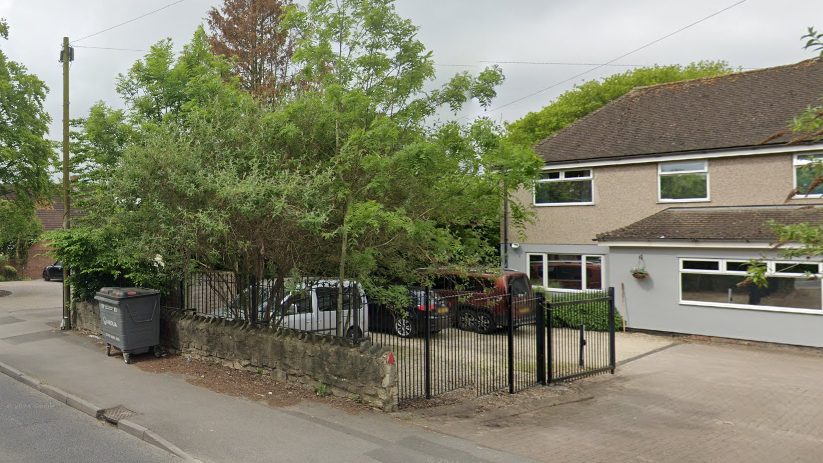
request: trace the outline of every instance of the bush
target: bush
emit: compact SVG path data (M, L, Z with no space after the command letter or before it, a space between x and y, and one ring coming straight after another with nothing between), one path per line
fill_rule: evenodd
M609 301L595 301L593 300L607 297L608 293L601 291L586 291L569 293L547 292L545 297L549 303L591 301L578 304L556 306L552 310L553 319L552 326L556 328L571 328L578 329L583 324L588 331L609 331L609 325L608 315L609 309ZM617 310L614 310L614 324L615 328L622 326L622 318Z
M0 281L5 281L16 280L18 276L18 272L16 268L9 265L3 265L0 269Z

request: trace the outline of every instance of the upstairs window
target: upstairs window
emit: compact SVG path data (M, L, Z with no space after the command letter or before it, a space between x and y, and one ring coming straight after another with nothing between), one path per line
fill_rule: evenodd
M535 184L534 197L534 205L541 205L588 204L592 204L592 169L578 169L576 170L546 171L541 173L540 180Z
M813 156L815 155L796 155L794 158L795 182L795 187L797 190L796 198L818 198L823 197L823 184L815 186L811 191L809 191L812 181L820 175L823 168L819 163L823 163L823 155Z
M703 160L691 161L660 163L658 167L659 177L659 200L664 202L689 201L708 201L708 176L707 161Z

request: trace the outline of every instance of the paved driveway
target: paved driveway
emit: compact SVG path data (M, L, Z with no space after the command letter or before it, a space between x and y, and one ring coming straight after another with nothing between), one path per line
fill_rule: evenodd
M547 462L764 462L801 462L818 463L823 461L823 353L774 348L694 343L682 343L622 365L615 376L607 375L576 383L567 399L579 401L552 406L556 401L535 401L522 413L506 416L505 412L474 417L411 417L414 422L438 431L471 439L485 445Z

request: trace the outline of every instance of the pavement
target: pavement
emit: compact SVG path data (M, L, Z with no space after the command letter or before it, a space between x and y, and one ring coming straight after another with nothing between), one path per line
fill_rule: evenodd
M97 416L102 409L120 408L117 426L133 436L163 448L186 461L223 462L275 461L328 462L531 462L535 460L495 450L468 440L438 433L405 423L378 411L368 411L355 415L328 405L305 401L293 406L275 407L217 393L189 384L179 375L150 373L124 363L120 357L106 357L104 351L77 334L59 330L61 283L37 281L0 283L0 290L12 291L10 296L0 297L0 371L92 416Z
M264 461L500 462L809 462L823 462L823 352L818 350L692 342L656 336L619 333L617 341L620 365L617 372L549 388L536 387L512 396L506 394L421 410L407 410L389 415L374 411L354 415L324 404L305 402L289 407L275 407L223 395L189 384L180 376L144 372L104 353L75 333L60 332L60 283L30 282L0 283L0 290L11 290L12 296L0 297L0 371L91 415L119 406L126 412L116 426L187 461L219 462Z

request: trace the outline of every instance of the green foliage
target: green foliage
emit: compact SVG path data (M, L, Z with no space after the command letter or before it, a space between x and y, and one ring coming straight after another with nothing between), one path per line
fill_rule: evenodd
M0 253L0 282L5 281L16 280L18 273L16 268L8 264L9 260L9 256L4 254Z
M318 380L317 384L314 387L314 391L318 397L324 397L330 394L330 391L327 384L325 384L322 380Z
M162 272L162 267L158 267L155 262L145 258L141 254L129 253L123 243L128 243L129 235L119 234L116 229L105 227L97 227L80 225L67 230L57 230L44 233L45 239L51 242L51 246L56 249L48 253L71 268L66 282L73 287L72 297L76 300L90 300L101 287L112 286L140 286L158 288L165 288L169 276Z
M556 328L566 328L579 329L582 324L587 331L609 331L609 325L608 315L609 307L609 301L593 301L576 304L556 306L552 308L553 321L552 326ZM570 293L566 292L545 292L548 303L555 303L577 301L588 301L593 299L606 298L608 294L601 291L583 291ZM614 310L614 327L622 326L622 318L618 310Z
M635 87L647 86L725 74L733 72L726 62L702 61L685 66L675 65L638 68L627 72L610 76L601 81L597 80L588 81L561 95L555 100L538 112L531 112L519 120L507 125L510 141L524 147L532 146L599 108L625 94Z
M430 54L416 38L417 27L396 15L391 0L333 2L314 0L305 11L293 10L286 19L302 38L293 56L301 70L299 86L276 106L261 105L227 78L228 63L210 55L201 29L179 57L172 55L170 42L160 42L117 83L129 110L120 113L98 104L82 123L84 130L78 137L88 166L87 216L83 230L52 235L58 251L73 268L86 267L73 280L91 290L106 271L149 282L154 277L151 259L160 254L166 264L164 275L194 267L275 276L279 282L292 273L342 277L373 287L420 266L434 266L454 261L491 262L495 249L489 245L498 223L503 196L534 180L541 163L532 152L503 139L500 128L486 119L465 126L454 122L431 125L428 121L442 107L456 108L473 98L487 105L504 76L494 67L475 77L462 73L441 89L423 91L435 76ZM527 217L524 206L512 200L513 216L522 221ZM81 245L100 252L76 250Z
M17 269L10 265L4 265L0 267L0 281L12 281L17 279L18 273Z
M20 265L26 266L28 260L30 247L36 243L43 231L43 227L37 218L34 208L24 202L0 200L0 238L0 253L4 254L15 260Z
M15 202L24 203L33 209L35 202L50 197L52 187L48 173L50 162L54 155L50 141L46 137L51 119L44 109L43 105L48 89L44 82L28 72L24 65L8 60L5 54L0 51L0 130L0 197L13 193ZM4 19L0 19L0 35L4 38L8 38L8 25Z
M809 27L806 35L802 36L801 39L808 39L804 46L804 49L813 49L820 52L819 53L823 58L823 34L817 32L814 27Z

